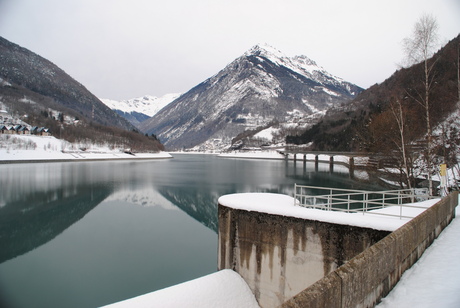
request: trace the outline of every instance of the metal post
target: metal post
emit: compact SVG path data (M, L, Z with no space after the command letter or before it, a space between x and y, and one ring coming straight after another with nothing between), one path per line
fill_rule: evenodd
M368 202L367 204L368 197L368 193L366 193L368 192L364 193L364 199L365 211L364 209L363 213L366 212L367 212L368 208Z
M294 206L296 205L297 195L297 185L295 182L294 187L295 191L294 192ZM302 200L298 201L301 202L301 201Z

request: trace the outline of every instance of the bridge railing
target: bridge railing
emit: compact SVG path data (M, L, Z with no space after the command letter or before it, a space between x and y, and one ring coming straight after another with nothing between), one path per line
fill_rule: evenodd
M309 208L350 213L360 213L364 214L372 210L382 209L388 207L399 206L399 214L387 213L373 211L371 214L389 216L395 216L401 218L414 218L411 216L403 215L403 208L427 208L408 203L430 199L431 197L427 194L427 190L413 189L389 190L385 191L369 191L310 186L299 185L295 184L295 193L294 197L298 205Z

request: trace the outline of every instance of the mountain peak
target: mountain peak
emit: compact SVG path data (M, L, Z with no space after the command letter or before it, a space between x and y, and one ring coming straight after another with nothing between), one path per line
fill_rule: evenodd
M284 54L280 51L274 47L268 44L264 43L265 44L258 44L254 46L245 53L244 57L254 56L259 57L263 57L273 62L280 66L283 66L297 72L312 74L315 71L320 71L323 73L327 73L323 68L317 65L315 61L311 59L304 55L298 55L291 57Z
M269 56L274 56L278 58L282 58L286 57L282 52L270 45L266 43L262 43L264 44L258 44L254 46L250 49L243 55L248 56L252 55L257 56L266 56L271 57Z
M235 138L246 131L252 131L278 123L282 132L286 127L310 125L318 116L323 114L332 106L353 98L362 89L330 74L320 67L306 56L289 57L268 44L258 44L236 59L215 75L193 88L157 113L150 119L142 123L139 127L143 132L156 134L169 148L192 148L196 146L228 148Z

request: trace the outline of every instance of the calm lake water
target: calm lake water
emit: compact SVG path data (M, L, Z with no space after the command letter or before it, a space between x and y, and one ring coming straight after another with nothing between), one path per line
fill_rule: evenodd
M0 307L97 307L150 292L215 272L217 268L217 199L224 194L247 192L269 192L293 195L294 184L349 188L379 189L364 171L357 171L351 176L345 167L335 166L332 173L327 163L315 169L314 163L290 162L274 160L253 160L222 158L209 155L174 154L174 159L143 161L115 161L0 165Z

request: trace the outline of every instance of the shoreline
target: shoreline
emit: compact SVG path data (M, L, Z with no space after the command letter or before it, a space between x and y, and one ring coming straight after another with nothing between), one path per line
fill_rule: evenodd
M56 155L51 155L48 157L32 158L34 157L23 157L16 159L0 159L0 165L4 164L37 163L47 163L70 162L84 162L107 161L117 161L115 160L130 161L128 160L137 161L141 160L143 161L147 160L170 159L174 157L168 152L148 153L127 154L125 153L83 153L85 152L77 153L72 153L76 155L73 155L70 153L61 152L61 156L65 157L56 157Z
M89 161L140 160L173 158L171 154L165 151L153 152L143 152L133 153L120 149L115 149L105 144L100 145L86 144L71 144L63 140L50 136L19 135L11 137L0 135L0 164L37 163L68 162Z
M128 160L136 161L143 160L141 161L150 160L172 159L174 157L152 157L150 158L100 158L78 159L52 159L30 160L0 160L0 165L5 164L18 164L22 163L26 164L31 163L49 163L70 162L85 162L108 161L114 161L118 160L125 161L130 161Z

